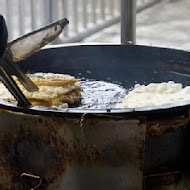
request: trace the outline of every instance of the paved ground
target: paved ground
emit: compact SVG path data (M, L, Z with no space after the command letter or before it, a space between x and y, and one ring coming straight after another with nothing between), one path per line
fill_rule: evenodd
M137 16L137 44L160 45L171 47L175 46L187 49L190 49L190 0L165 0L163 2L141 12ZM116 43L120 43L120 23L113 26L108 28L107 28L100 32L92 36L85 39L84 42L101 42Z
M175 46L187 49L190 49L190 0L163 0L163 2L156 5L137 14L137 44L160 45L170 46ZM107 28L100 32L85 39L84 42L97 42L116 43L120 43L120 23L113 26L108 28ZM17 14L18 16L18 9L17 11L18 6L16 6L11 8L11 15L14 15L15 20L13 28L17 28L18 26L17 21L19 20ZM6 9L5 4L6 0L0 0L1 5L0 8L0 13L5 14ZM30 19L24 22L26 32L31 28L27 25L30 25ZM18 0L10 1L16 5L18 4ZM29 12L25 9L25 13ZM17 33L14 35L18 35Z

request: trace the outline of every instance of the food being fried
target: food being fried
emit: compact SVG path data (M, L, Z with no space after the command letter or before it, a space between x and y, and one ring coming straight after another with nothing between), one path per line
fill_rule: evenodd
M75 77L68 75L59 74L45 73L36 73L34 74L30 74L29 76L34 83L38 86L39 90L34 92L29 92L19 83L17 79L15 79L15 80L28 100L34 105L44 106L51 107L60 107L64 108L68 107L68 104L73 104L79 101L81 96L81 87L80 83ZM13 97L2 83L0 83L0 98L10 101L16 101Z
M181 83L175 83L172 81L168 81L170 82L156 83L151 83L147 86L139 84L135 85L134 89L127 94L122 102L123 103L116 107L125 108L130 108L143 107L154 106L172 103L176 103L181 101L190 100L190 86L185 86L187 87L183 88Z

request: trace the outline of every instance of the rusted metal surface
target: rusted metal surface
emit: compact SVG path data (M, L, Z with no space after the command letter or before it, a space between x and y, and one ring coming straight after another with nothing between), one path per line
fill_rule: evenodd
M188 190L189 188L186 181L186 176L181 172L178 171L174 172L164 173L147 176L144 177L144 190Z
M189 161L190 156L188 147L190 147L189 134L190 136L189 124L189 120L188 116L187 111L183 110L178 112L173 111L163 112L152 114L147 115L147 119L144 121L147 125L147 130L145 150L144 165L144 175L152 175L160 173L164 173L174 171L178 171L187 168Z
M186 127L189 121L188 115L184 114L174 115L176 114L164 117L163 116L161 117L157 116L157 118L151 117L147 118L147 124L146 122L147 128L147 135L156 136L158 136L168 132L175 132L180 130L181 129Z
M184 161L184 159L187 155L187 151L184 151L184 146L189 146L189 142L188 144L185 143L186 135L187 132L185 128L184 130L176 132L166 133L160 136L150 136L146 138L145 152L144 171L144 175L151 175L157 173L163 173L178 170L182 168L182 165L187 165Z
M104 118L100 116L97 118L89 118L85 116L81 126L80 118L51 117L30 115L19 113L9 112L2 110L0 112L0 121L1 125L0 132L0 187L1 190L16 189L24 190L20 175L24 173L31 174L35 176L39 176L42 181L39 189L43 190L64 189L70 189L74 190L83 189L129 189L131 190L142 189L143 173L143 159L145 136L146 132L145 125L140 124L138 120L126 119ZM35 184L27 184L31 187L35 187Z
M132 109L102 109L98 110L72 109L68 109L63 111L51 109L24 109L15 105L1 103L0 122L2 127L0 129L0 137L1 141L0 146L0 189L23 189L20 179L21 173L26 173L38 176L43 180L40 189L63 189L82 190L89 189L93 190L98 189L142 189L141 179L143 174L154 177L163 173L174 171L180 171L186 166L190 159L189 151L190 143L189 116L188 111L190 107L190 101L185 102L161 106ZM171 64L171 68L174 62L188 66L190 62L189 52L162 48L139 46L77 46L75 47L65 47L48 49L41 51L34 56L21 63L21 67L27 72L45 72L66 73L83 78L101 80L113 82L117 81L127 88L134 86L135 80L138 84L173 80L181 83L186 86L190 84L188 78L183 72L175 73L171 73L172 69L167 69L164 65L167 63ZM80 117L76 120L75 116L90 112L93 114L104 114L108 117L83 117L83 122L80 123ZM146 140L144 167L143 166L144 138L146 125L148 130ZM166 189L170 186L165 184L161 189ZM12 110L19 113L5 112L6 110ZM143 118L139 124L139 118L142 113ZM109 116L123 116L119 119ZM70 116L75 117L72 122ZM30 187L35 187L35 184L31 184ZM109 64L109 68L104 66ZM26 114L21 114L18 112L23 112ZM134 119L129 119L129 115Z

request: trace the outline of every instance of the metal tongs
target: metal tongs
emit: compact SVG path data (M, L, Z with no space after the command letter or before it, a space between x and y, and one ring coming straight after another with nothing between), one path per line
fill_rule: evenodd
M38 90L38 87L32 82L28 76L23 73L15 62L18 62L25 59L41 49L44 46L52 41L57 38L57 37L67 25L70 22L66 18L51 24L40 29L27 34L11 42L7 46L7 42L8 34L6 24L4 19L2 15L0 15L0 48L1 52L0 69L0 74L1 80L18 102L18 106L30 106L30 104L19 88L16 83L10 75L15 75L24 87L30 92Z

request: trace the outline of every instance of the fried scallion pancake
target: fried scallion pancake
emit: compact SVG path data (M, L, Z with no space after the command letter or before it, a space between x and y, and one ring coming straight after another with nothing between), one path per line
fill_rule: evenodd
M34 74L30 74L29 76L34 83L38 86L39 90L35 92L28 92L19 82L16 78L14 78L16 82L26 97L31 103L33 105L52 107L60 107L64 108L68 107L68 104L73 104L79 101L81 96L81 86L79 81L75 78L73 76L60 74L44 73L36 73ZM0 83L0 98L10 101L16 101L14 98L2 83Z

